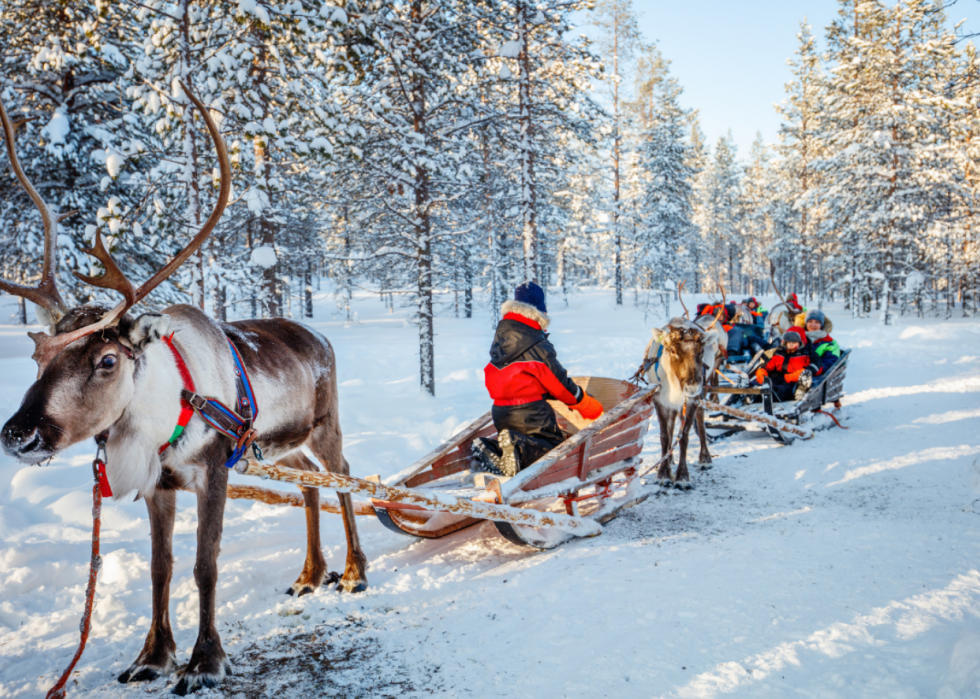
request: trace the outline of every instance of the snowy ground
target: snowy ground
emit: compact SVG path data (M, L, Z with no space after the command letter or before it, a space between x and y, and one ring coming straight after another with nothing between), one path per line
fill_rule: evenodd
M237 673L222 689L204 696L259 697L354 696L701 697L976 697L980 691L980 435L980 322L906 319L893 328L851 319L831 305L839 343L855 349L847 379L846 426L786 448L752 434L714 446L716 465L689 493L659 492L606 527L604 535L538 554L509 544L486 523L437 541L419 542L390 533L371 517L358 519L370 565L368 593L349 597L327 590L296 600L283 594L299 572L305 550L302 512L229 501L220 567L219 628ZM90 444L68 451L46 468L27 468L0 456L0 697L35 697L46 691L74 651L88 558ZM377 299L358 300L359 323L330 321L330 300L320 300L315 327L328 336L337 351L346 455L355 475L393 475L488 407L481 376L492 331L484 311L473 320L438 318L438 399L419 396L415 331L402 312L388 316ZM105 507L104 556L93 636L69 690L75 697L127 697L168 693L172 678L139 687L114 682L141 649L150 611L148 526L143 503L110 503ZM625 377L637 366L651 326L631 307L616 309L606 291L573 295L568 308L553 298L553 341L572 373ZM186 663L196 635L197 594L192 575L196 519L191 495L180 494L171 612L181 661ZM12 413L35 373L22 327L0 325L0 423ZM323 529L330 564L342 566L344 550L340 518L326 516ZM660 456L655 433L644 457ZM0 307L5 323L13 307Z

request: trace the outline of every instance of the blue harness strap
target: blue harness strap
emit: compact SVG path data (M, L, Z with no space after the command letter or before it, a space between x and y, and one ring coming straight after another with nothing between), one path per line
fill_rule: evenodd
M230 458L226 461L225 466L232 469L242 458L250 445L254 448L257 458L262 459L261 453L254 441L252 426L259 412L253 389L244 364L235 345L228 339L235 367L237 400L237 411L231 409L215 398L205 397L187 390L182 391L182 395L206 424L213 429L235 441L236 446Z

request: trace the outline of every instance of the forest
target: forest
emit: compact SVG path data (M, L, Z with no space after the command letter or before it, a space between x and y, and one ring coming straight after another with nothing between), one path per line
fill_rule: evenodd
M902 315L976 314L980 264L976 225L980 151L980 56L949 21L942 0L840 0L837 19L817 35L802 17L776 144L757 138L748 154L738 154L732 135L707 143L695 108L683 105L683 89L652 37L642 36L631 0L285 0L94 0L0 0L0 101L19 126L15 147L28 176L56 215L68 214L58 226L59 285L76 304L101 299L72 274L99 274L99 263L84 252L100 236L129 277L146 278L179 250L209 211L217 191L216 158L183 84L210 106L232 154L233 200L204 250L148 300L153 307L184 301L207 309L217 318L312 316L314 293L333 293L338 317L354 322L353 294L372 293L388 308L409 307L418 326L420 385L435 394L436 315L471 317L475 304L484 304L493 319L514 285L531 279L546 287L553 305L586 285L613 289L616 304L636 304L660 319L683 281L688 291L710 292L723 284L731 298L767 292L772 261L779 285L814 306L836 299L855 317L877 317L886 325ZM0 271L6 280L27 284L40 275L42 218L4 160L0 183ZM20 306L19 322L31 322L29 307Z

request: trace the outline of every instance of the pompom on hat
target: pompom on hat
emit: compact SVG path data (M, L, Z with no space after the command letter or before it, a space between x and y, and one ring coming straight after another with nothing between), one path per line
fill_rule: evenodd
M547 314L545 302L545 297L542 288L535 283L528 281L516 287L514 294L514 300L532 306L542 313Z

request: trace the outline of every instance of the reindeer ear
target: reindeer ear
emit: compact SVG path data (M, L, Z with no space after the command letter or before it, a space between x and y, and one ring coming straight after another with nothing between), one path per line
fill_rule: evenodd
M653 328L651 332L652 332L653 340L658 343L663 343L664 330L657 328Z
M159 341L166 333L169 328L171 320L169 316L161 314L150 313L141 315L135 320L126 337L129 345L135 352L140 352L152 342Z

